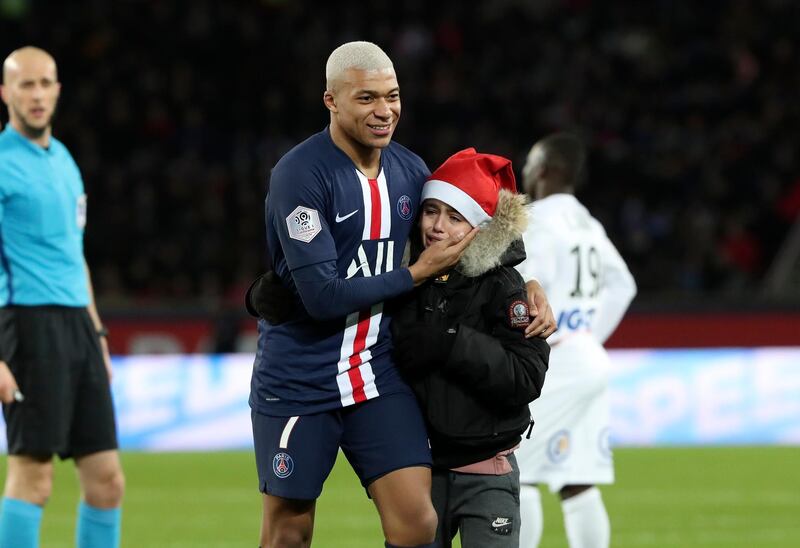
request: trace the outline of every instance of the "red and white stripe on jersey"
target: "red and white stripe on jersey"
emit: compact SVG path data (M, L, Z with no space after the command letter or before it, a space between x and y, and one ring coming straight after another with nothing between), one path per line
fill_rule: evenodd
M362 240L372 240L389 238L391 231L391 209L386 178L382 169L376 179L369 179L356 169L356 174L361 185L364 207L364 224Z
M338 367L337 379L342 405L346 406L379 396L375 382L375 377L370 362L372 358L370 349L377 341L383 310L383 303L378 303L370 308L348 315L346 322Z
M346 406L379 396L375 381L375 377L370 362L372 358L370 349L377 341L383 314L383 303L378 303L370 308L348 315L344 332L338 365L337 382L339 388L342 405ZM361 240L374 240L389 239L391 232L391 211L386 177L382 169L376 179L369 179L356 169L356 174L361 186L364 208L364 225ZM375 271L371 273L363 249L359 246L359 268L347 274L349 279L360 270L364 276L378 275L393 270L394 241L377 242L377 251Z

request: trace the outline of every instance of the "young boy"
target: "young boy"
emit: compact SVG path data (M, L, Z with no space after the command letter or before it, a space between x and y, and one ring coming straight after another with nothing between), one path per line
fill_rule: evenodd
M392 326L396 364L414 390L425 416L434 463L432 497L439 518L437 541L447 547L459 530L463 548L517 547L519 542L519 473L513 453L524 431L533 425L527 405L540 394L548 362L549 346L542 338L525 338L525 329L530 322L525 283L513 267L526 258L520 238L527 224L524 196L515 193L515 180L510 160L466 149L452 156L432 174L423 187L418 238L412 238L412 261L422 249L449 237L481 227L477 235L464 252L458 265L448 272L421 285L395 313Z

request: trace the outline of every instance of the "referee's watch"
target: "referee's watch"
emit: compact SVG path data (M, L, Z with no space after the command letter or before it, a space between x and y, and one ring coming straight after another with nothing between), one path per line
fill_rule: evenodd
M108 337L109 333L108 327L102 326L96 330L96 334L100 337L104 338Z

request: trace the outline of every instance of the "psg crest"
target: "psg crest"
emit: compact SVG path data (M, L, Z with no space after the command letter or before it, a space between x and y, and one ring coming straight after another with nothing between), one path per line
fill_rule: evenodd
M280 478L285 478L291 475L294 467L293 460L287 453L281 452L276 454L273 460L273 470L276 476Z
M398 213L403 220L409 220L412 216L413 211L410 197L406 195L403 195L398 199L397 206Z

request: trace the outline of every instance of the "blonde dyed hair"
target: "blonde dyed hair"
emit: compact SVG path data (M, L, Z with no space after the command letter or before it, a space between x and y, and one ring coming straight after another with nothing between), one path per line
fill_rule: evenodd
M371 42L363 41L354 41L343 44L332 51L326 63L326 85L328 90L333 90L336 84L342 80L346 71L351 69L364 70L377 70L394 69L391 59L379 46Z

